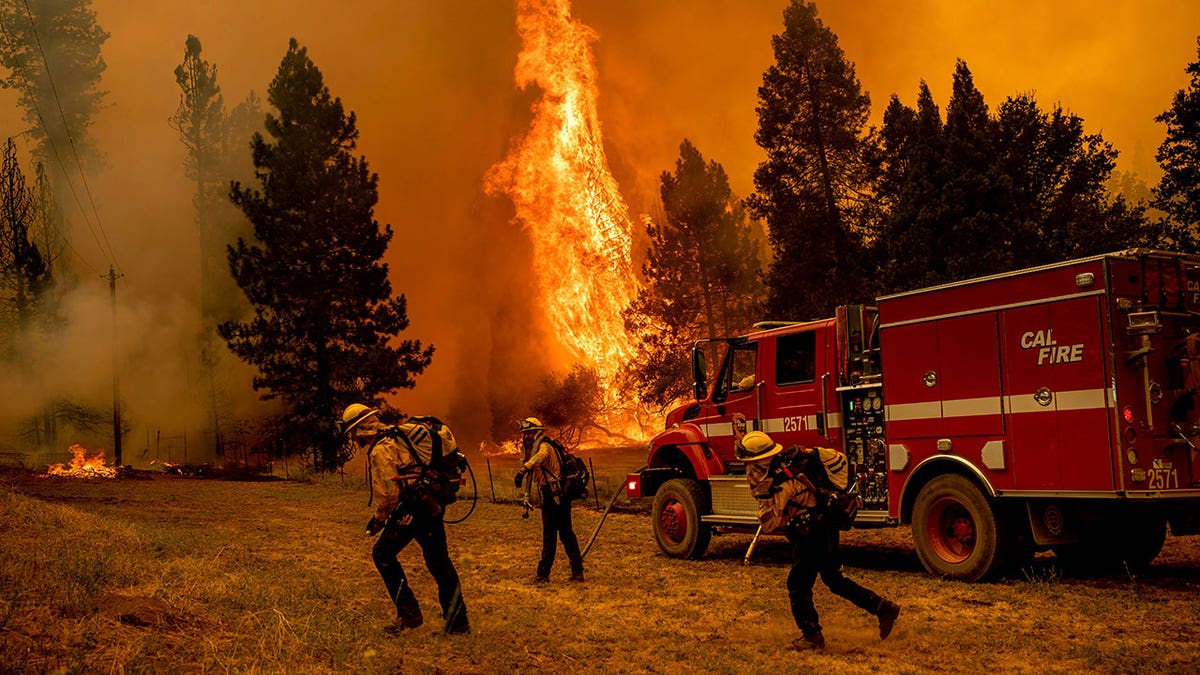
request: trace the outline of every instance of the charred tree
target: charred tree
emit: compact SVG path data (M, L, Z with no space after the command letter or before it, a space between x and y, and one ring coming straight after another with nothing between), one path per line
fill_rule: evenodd
M0 167L0 335L5 335L3 357L11 362L17 358L33 326L37 302L49 278L45 260L36 244L30 240L30 231L36 219L36 194L27 186L25 177L19 166L14 143L11 138L6 142Z
M318 468L332 470L346 460L332 423L342 406L354 401L381 403L383 394L414 386L414 379L431 361L433 348L415 340L393 340L409 326L404 295L393 297L386 264L380 261L393 235L391 227L374 221L378 176L370 172L366 160L353 154L358 136L355 114L345 112L341 100L333 97L306 51L293 38L268 91L268 103L275 109L266 117L266 134L255 133L251 145L259 187L231 184L231 200L243 211L253 227L252 239L241 238L228 250L231 273L254 309L252 319L221 323L220 332L234 353L259 369L253 384L265 399L280 399L289 406L292 425L318 453Z

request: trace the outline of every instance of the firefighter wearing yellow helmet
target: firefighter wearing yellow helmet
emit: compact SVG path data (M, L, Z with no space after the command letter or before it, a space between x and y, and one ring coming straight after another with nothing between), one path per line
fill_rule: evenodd
M423 624L423 615L398 556L414 538L420 546L426 566L437 584L445 631L452 634L466 633L470 630L458 574L449 556L442 507L421 492L418 484L422 466L430 461L428 456L420 457L422 444L416 434L428 432L424 426L411 424L386 427L379 421L379 411L357 402L344 409L340 426L358 448L367 451L367 474L371 495L369 503L375 502L375 513L365 526L368 535L380 534L372 550L372 558L397 612L396 620L383 629L392 636Z
M542 542L541 557L536 569L535 583L548 583L557 548L557 540L561 540L570 565L571 574L570 581L584 582L583 560L571 517L571 500L563 496L560 479L562 472L561 456L545 432L543 423L537 417L528 417L519 421L517 426L522 438L522 464L514 479L515 486L521 489L524 478L528 475L527 491L536 490L541 500L542 528Z
M839 530L819 515L819 486L840 490L846 489L848 482L848 463L844 454L832 448L807 448L796 446L785 449L763 431L751 431L744 435L737 447L737 456L745 462L748 484L758 503L759 518L763 532L783 532L792 544L794 561L786 582L793 617L802 634L792 645L799 650L822 650L825 641L813 599L813 588L818 574L830 590L877 617L881 640L889 635L900 612L899 605L883 598L846 577L842 572L839 550Z

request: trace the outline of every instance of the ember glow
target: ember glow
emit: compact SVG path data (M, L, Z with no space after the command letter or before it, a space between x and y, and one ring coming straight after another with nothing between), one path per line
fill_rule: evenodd
M532 264L548 320L565 346L584 363L596 369L604 383L610 383L627 355L627 341L621 313L636 294L637 284L630 262L632 222L627 207L609 170L601 135L597 107L597 75L590 46L597 34L571 17L569 0L519 0L517 23L523 46L515 71L516 84L523 89L535 84L543 93L533 107L534 118L527 135L515 142L508 156L487 173L487 190L506 193L514 202L517 216L531 236L534 254Z
M116 478L118 469L105 465L104 460L104 451L100 451L90 454L88 450L77 442L68 448L73 457L67 464L57 463L49 466L45 476L60 476L76 478Z

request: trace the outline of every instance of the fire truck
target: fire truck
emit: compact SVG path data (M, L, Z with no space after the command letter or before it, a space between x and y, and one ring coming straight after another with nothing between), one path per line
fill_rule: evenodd
M880 297L871 305L841 306L832 318L802 322L764 322L747 335L702 339L691 352L695 399L668 412L664 429L649 442L647 468L627 477L630 498L653 497L653 529L658 545L668 557L703 557L714 532L755 531L758 511L734 447L748 430L763 430L782 445L837 447L847 454L862 502L855 527L911 526L915 550L929 574L968 581L987 579L1028 563L1036 551L1050 549L1065 563L1108 561L1143 569L1158 555L1166 536L1200 534L1200 256L1134 249ZM718 354L710 385L705 355Z

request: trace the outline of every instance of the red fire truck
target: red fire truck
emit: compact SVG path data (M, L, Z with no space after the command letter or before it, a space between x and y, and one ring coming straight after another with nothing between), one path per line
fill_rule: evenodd
M714 531L755 531L757 510L733 447L746 430L764 430L778 443L838 447L848 455L863 503L856 527L911 525L918 556L930 574L971 581L987 578L1027 562L1036 550L1052 549L1063 562L1106 561L1144 568L1159 554L1169 526L1173 535L1200 534L1200 256L1143 250L1129 250L877 298L875 306L839 306L835 318L797 323L768 322L747 335L699 341L692 353L696 400L668 413L664 430L650 441L647 468L627 478L630 498L653 497L653 528L659 546L670 557L702 557ZM704 353L715 342L720 358L709 387Z

